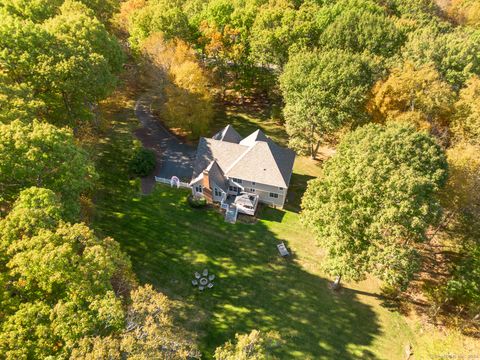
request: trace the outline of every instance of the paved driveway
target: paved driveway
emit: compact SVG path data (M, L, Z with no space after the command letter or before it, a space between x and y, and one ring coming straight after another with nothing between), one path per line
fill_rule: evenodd
M158 120L150 113L150 104L140 97L135 106L135 114L141 123L142 127L135 131L135 134L145 147L149 148L155 151L157 155L157 164L154 175L164 178L170 178L175 175L184 181L191 181L193 161L195 157L195 148L189 145L183 143L162 126ZM152 175L142 180L142 188L145 193L149 193L153 187L154 183L154 176Z

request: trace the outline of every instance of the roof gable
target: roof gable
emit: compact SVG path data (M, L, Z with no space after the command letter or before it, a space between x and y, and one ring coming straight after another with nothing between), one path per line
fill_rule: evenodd
M241 135L229 124L224 128L213 136L212 139L234 143L239 143L242 139Z
M272 141L259 129L254 132L242 140L240 142L241 145L248 146L250 147L255 145L255 142L259 141L270 142Z

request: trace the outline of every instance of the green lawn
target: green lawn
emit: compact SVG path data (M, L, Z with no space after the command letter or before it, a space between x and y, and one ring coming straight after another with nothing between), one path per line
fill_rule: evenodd
M285 211L263 208L259 215L261 220L252 225L238 223L234 225L225 223L221 214L214 210L192 209L186 202L187 192L159 185L151 195L142 196L139 191L138 181L128 180L126 163L133 144L130 132L137 124L127 103L108 115L115 120L96 151L100 181L96 198L96 213L93 225L100 234L114 237L131 258L134 269L140 281L151 283L157 288L183 304L182 322L185 327L199 334L200 346L206 358L210 358L216 346L233 337L236 332L247 332L253 329L278 331L286 343L278 352L279 358L318 359L403 359L404 346L409 342L413 344L418 360L464 347L463 338L444 336L436 331L424 332L415 321L408 321L402 316L383 307L377 295L379 285L372 280L357 284L347 284L340 293L332 293L320 268L323 252L317 246L311 234L300 225L298 213L299 199L308 179L319 174L319 164L302 157L295 165L290 202ZM216 287L201 294L191 286L193 273L206 267L217 276ZM294 254L291 260L279 258L276 248L278 241L284 241ZM250 120L249 127L257 121Z

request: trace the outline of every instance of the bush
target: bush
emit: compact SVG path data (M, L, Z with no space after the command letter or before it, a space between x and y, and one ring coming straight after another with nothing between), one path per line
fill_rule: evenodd
M156 164L156 157L155 152L149 149L141 148L136 151L130 162L130 170L134 175L142 177L146 176L151 173L154 169Z
M188 198L188 203L194 208L201 208L207 205L207 202L205 197L201 196L196 196L190 195Z

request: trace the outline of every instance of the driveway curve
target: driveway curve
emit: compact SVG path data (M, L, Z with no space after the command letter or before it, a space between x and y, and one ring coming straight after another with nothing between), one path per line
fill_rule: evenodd
M141 127L135 131L135 135L142 143L144 147L152 149L156 153L157 161L156 167L153 174L142 179L142 193L147 194L151 192L155 184L155 176L161 177L169 179L173 176L177 176L183 181L189 181L192 175L193 163L195 156L195 147L184 143L168 131L152 113L150 109L150 102L141 97L136 102L134 111L136 116L139 120Z

